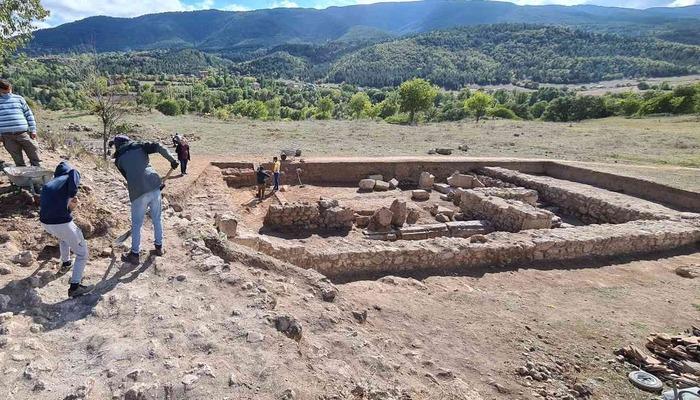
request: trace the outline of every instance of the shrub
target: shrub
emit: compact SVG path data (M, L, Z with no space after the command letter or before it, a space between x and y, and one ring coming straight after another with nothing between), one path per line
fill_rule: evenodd
M175 116L181 114L180 104L174 100L165 100L157 104L156 109L165 115L171 116Z
M487 110L487 115L498 118L516 120L522 119L516 115L513 111L506 107L502 105L498 105Z

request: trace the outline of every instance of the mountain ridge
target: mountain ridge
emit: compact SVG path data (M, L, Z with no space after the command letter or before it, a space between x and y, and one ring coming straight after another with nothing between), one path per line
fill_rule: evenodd
M94 49L99 52L165 49L190 47L210 52L244 49L264 49L287 43L322 43L339 39L358 26L371 28L379 37L381 32L393 37L455 27L499 23L530 23L563 25L604 32L623 32L641 35L654 33L661 29L672 32L667 36L681 40L686 35L673 34L685 22L700 22L700 6L690 6L679 8L652 8L644 10L587 5L575 6L546 5L540 6L520 6L512 3L495 1L464 1L438 0L432 1L402 2L330 7L325 9L295 8L281 8L247 11L232 11L210 10L159 13L127 18L96 16L50 28L37 31L27 50L34 54L61 53Z

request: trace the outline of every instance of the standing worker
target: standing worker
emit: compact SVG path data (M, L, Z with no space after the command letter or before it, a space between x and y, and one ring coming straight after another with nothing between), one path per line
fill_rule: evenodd
M136 142L124 135L118 135L111 141L115 148L115 164L126 180L131 204L131 220L132 226L131 230L132 242L130 251L122 255L122 261L137 265L140 261L139 255L140 249L141 230L147 209L150 209L150 214L154 227L154 241L155 249L152 253L160 257L164 254L163 247L163 241L161 193L161 178L150 164L149 154L159 153L170 162L171 169L176 169L179 164L166 148L155 142Z
M188 162L191 158L190 157L190 150L189 145L185 137L181 137L176 145L175 150L178 157L178 161L180 162L181 175L187 175L187 168Z
M66 272L71 266L71 250L76 256L68 292L68 297L78 297L91 291L94 286L85 286L81 284L84 269L88 259L88 250L87 243L80 228L73 221L72 212L78 203L77 198L78 189L80 182L80 173L63 160L55 169L54 178L43 186L40 199L40 221L47 232L59 240L60 258L62 263L61 270Z
M279 189L280 177L281 164L277 156L273 157L273 174L274 184L273 191L278 191Z
M34 116L29 106L23 97L12 93L12 86L9 81L0 78L0 141L11 156L16 166L21 167L26 166L22 151L26 153L32 166L40 166L41 161L38 154L38 147L35 141L37 134L36 124Z

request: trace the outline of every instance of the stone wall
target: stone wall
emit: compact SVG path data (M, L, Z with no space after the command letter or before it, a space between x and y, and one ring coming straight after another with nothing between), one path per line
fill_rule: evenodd
M322 249L313 249L303 244L293 244L288 241L259 235L238 237L234 240L274 257L282 259L304 268L312 268L329 277L341 279L418 271L425 273L457 272L480 267L500 267L544 260L551 262L597 257L605 257L642 254L673 249L700 242L700 220L673 221L669 220L635 221L622 224L603 224L551 230L527 230L516 233L496 232L482 236L478 242L456 238L439 238L420 241L343 243L337 242Z
M483 187L481 188L474 188L473 191L481 193L490 196L501 197L499 198L517 200L530 205L536 206L538 199L538 192L535 190L518 187Z
M530 160L501 158L495 159L482 159L459 157L412 156L408 157L363 158L359 157L340 159L306 159L284 162L282 166L282 182L286 184L297 184L296 168L302 169L302 179L304 183L321 185L342 185L353 186L361 179L373 174L396 177L404 185L416 184L421 171L430 171L438 181L443 181L456 170L464 172L477 170L483 167L496 166L511 169L530 174L547 175L557 178L583 183L657 202L661 202L685 211L700 212L700 193L681 189L638 178L593 170L588 168L547 160ZM212 165L221 169L232 168L253 168L251 163L214 161ZM486 186L502 186L497 182L485 181L481 175L476 175Z
M336 200L323 199L316 203L299 202L280 205L276 204L270 205L263 222L265 227L273 230L284 231L305 231L328 230L347 230L352 228L354 219L354 213L352 209L341 207Z
M475 219L485 219L491 222L496 230L511 232L516 232L528 229L548 229L552 227L555 215L547 210L543 210L521 201L492 196L476 190L466 190L461 192L460 203L460 209L466 218Z
M588 185L575 182L560 180L552 177L531 175L498 167L485 167L480 169L481 173L492 177L537 191L541 200L557 206L586 223L622 223L642 219L665 219L679 217L680 213L661 205L627 195L613 192Z

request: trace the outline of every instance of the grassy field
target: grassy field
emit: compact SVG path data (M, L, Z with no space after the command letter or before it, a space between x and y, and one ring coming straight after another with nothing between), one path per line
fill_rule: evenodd
M476 157L510 157L560 159L577 161L662 166L670 168L645 168L629 167L630 173L655 178L660 181L700 191L700 173L695 168L700 166L700 116L663 117L635 119L617 117L573 123L554 123L535 121L488 120L477 124L472 121L426 124L417 126L402 126L366 120L354 121L254 121L242 119L223 122L214 118L191 116L166 117L157 112L129 115L125 121L138 125L136 129L142 136L165 137L174 132L201 138L192 144L193 157L205 155L255 159L268 158L285 148L300 148L306 157L343 156L425 155L429 149L439 147L455 148L465 144L469 146L469 152L455 150L455 154ZM97 127L97 119L91 115L43 111L39 113L40 128L56 131L64 129L70 122Z

